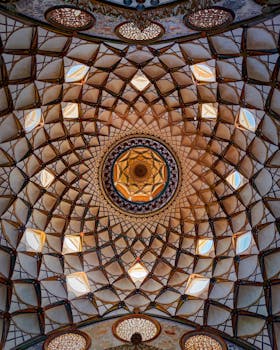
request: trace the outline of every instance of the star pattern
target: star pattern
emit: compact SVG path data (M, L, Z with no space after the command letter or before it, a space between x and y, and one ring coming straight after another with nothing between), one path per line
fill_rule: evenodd
M110 317L135 311L182 320L197 326L208 327L254 349L275 349L279 347L280 273L279 226L280 207L279 138L280 134L279 73L279 37L280 17L276 16L257 24L194 40L139 47L133 45L92 42L78 36L66 35L1 15L0 20L1 49L0 64L0 214L1 220L0 247L0 340L8 349L61 328L104 317ZM170 146L180 163L181 180L178 192L165 210L146 217L138 217L118 211L105 196L100 185L100 166L109 149L116 143L132 135L144 135L158 138ZM136 286L128 272L138 258L149 272L140 286ZM67 82L65 76L70 69L79 65L86 66L82 80ZM150 82L141 92L130 83L135 74L143 74ZM193 74L196 63L206 67L212 81L202 81ZM75 293L78 281L83 294ZM196 293L197 281L204 284Z

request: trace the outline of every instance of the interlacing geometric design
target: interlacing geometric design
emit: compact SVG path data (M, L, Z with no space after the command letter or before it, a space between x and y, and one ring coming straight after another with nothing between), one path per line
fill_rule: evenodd
M104 189L112 202L126 213L138 215L141 214L147 215L156 211L167 205L174 195L179 185L179 179L180 171L179 166L172 154L162 143L154 139L133 136L129 139L126 139L114 146L112 150L107 154L104 162L100 169L100 183L103 183Z
M30 340L67 326L89 320L132 312L177 318L193 325L208 327L253 349L280 349L280 254L279 243L280 189L280 163L279 140L280 135L279 46L280 16L269 19L262 23L191 41L139 47L122 44L89 42L76 36L64 35L1 15L0 156L1 186L0 208L1 222L0 247L0 332L5 349L10 349ZM99 166L112 145L134 134L157 138L170 146L181 164L181 186L173 201L161 212L148 217L133 217L117 210L103 194L99 180ZM128 272L138 258L148 271L146 278L136 286ZM149 81L144 89L138 89L131 82L135 74L141 74Z

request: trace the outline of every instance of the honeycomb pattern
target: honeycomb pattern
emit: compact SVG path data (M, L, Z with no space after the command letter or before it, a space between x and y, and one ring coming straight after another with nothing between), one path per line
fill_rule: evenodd
M279 244L280 186L279 119L280 110L279 73L279 16L258 24L191 41L139 47L132 45L88 42L84 39L54 32L1 15L0 20L1 48L0 69L0 207L1 223L0 246L0 325L1 342L6 349L11 349L29 340L67 326L102 317L110 317L135 311L182 320L197 326L208 327L251 349L280 349L280 255ZM148 218L138 218L116 211L104 197L100 188L98 169L104 155L113 144L133 134L149 135L161 139L173 149L181 165L181 186L177 196L167 209ZM127 272L138 258L148 271L147 277L137 286ZM199 81L193 75L191 67L199 63L207 66L212 81ZM79 81L66 82L65 75L74 66L80 64L88 66ZM255 118L255 131L240 125L239 116L241 109L249 111ZM131 84L132 77L141 73L148 77L149 83L141 92ZM203 284L203 291L195 289L197 281ZM67 288L67 279L73 281L73 288ZM75 295L75 287L86 294Z

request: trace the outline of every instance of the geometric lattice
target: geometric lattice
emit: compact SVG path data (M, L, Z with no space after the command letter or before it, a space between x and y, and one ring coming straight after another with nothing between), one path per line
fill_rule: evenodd
M139 47L133 45L90 42L82 38L64 35L1 15L0 100L0 211L1 219L0 254L0 332L7 349L13 348L31 339L86 320L113 316L134 311L175 318L214 330L255 349L277 349L280 345L280 282L279 218L280 214L280 168L279 145L280 130L279 53L278 48L280 17L271 18L262 23L191 41ZM115 143L135 134L158 138L171 147L181 167L181 185L173 201L161 212L148 217L132 217L120 212L103 196L98 173L103 158ZM196 80L190 67L203 62L215 72L214 82L201 82ZM139 287L135 285L128 272L138 257L149 272ZM65 72L79 64L87 66L86 75L78 82L65 82ZM67 277L82 273L83 293L72 293L67 284ZM194 278L203 278L206 283L202 294L196 290L189 296L187 287ZM150 82L141 92L129 82L137 74L143 74ZM202 104L211 104L218 114L211 118L203 118ZM226 180L235 171L242 176L242 184L236 188ZM255 125L239 119L245 108L254 116ZM210 248L200 251L206 239Z

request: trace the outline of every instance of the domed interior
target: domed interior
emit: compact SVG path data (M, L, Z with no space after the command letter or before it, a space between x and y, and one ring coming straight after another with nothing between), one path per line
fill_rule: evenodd
M55 28L45 22L36 11L31 19L30 12L38 2L21 8L28 17L23 17L18 13L23 0L9 4L1 3L0 112L0 336L2 349L24 349L41 342L53 332L74 327L83 328L92 336L94 349L99 350L115 346L109 335L114 319L124 315L138 313L155 317L162 325L162 343L154 341L149 345L163 349L180 348L179 339L186 330L206 330L221 336L233 349L280 349L280 271L279 228L280 206L280 163L279 140L280 135L279 8L260 5L252 1L252 15L257 12L258 18L249 18L244 22L234 22L229 28L209 33L181 31L176 38L166 26L166 36L154 43L143 45L129 44L103 32L105 38L93 36L94 26L86 32L70 32ZM142 212L143 202L124 201L121 205L114 201L121 197L113 190L108 194L104 184L112 179L113 164L122 151L115 152L109 164L105 160L122 142L134 142L138 137L158 142L158 152L168 170L168 197L158 196L158 201L147 201L149 206ZM149 172L150 159L133 164L135 178L145 178ZM245 2L236 1L236 18L241 18L241 7L246 8ZM151 192L156 190L155 183L149 184ZM43 10L51 2L42 1Z

